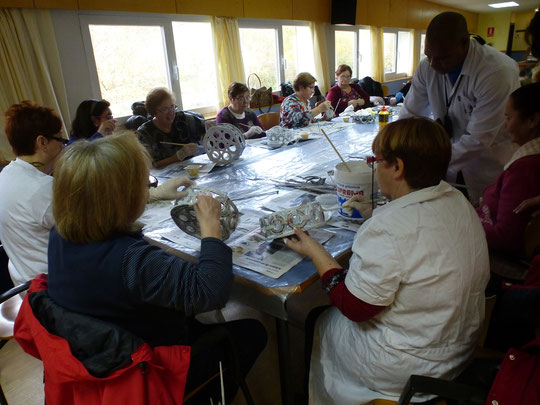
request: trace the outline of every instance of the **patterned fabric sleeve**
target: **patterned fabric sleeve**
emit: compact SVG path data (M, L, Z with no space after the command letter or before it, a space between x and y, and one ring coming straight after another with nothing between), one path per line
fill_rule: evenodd
M306 105L301 102L295 94L293 94L285 99L281 105L280 118L280 125L287 128L299 128L307 126L314 121L313 115Z

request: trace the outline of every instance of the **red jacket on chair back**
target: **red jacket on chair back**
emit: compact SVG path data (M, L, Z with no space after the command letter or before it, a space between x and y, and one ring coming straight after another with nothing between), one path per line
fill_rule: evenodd
M118 405L122 404L137 405L155 404L166 405L174 405L182 403L190 358L190 346L166 346L152 348L136 338L118 339L114 332L114 326L104 323L106 338L93 336L93 331L103 329L102 321L82 315L71 313L54 304L51 299L44 295L48 303L46 308L40 307L39 312L49 314L59 308L63 317L43 326L37 318L36 308L32 306L37 296L29 297L47 289L47 276L43 274L34 279L25 298L15 323L15 338L25 352L43 361L45 378L45 399L47 404ZM83 319L86 328L73 328L73 333L64 338L48 332L56 326L69 324L72 314L76 321ZM90 364L82 357L89 353L100 372L89 370L84 366ZM112 357L117 355L121 357L120 361L112 361L111 372L105 372ZM134 347L126 345L126 341L134 342ZM129 332L120 331L122 337ZM101 356L102 349L107 353ZM72 353L78 354L78 359Z

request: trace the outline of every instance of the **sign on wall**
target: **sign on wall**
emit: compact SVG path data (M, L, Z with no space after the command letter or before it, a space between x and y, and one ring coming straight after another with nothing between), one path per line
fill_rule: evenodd
M495 27L488 27L487 32L487 37L494 37L494 31Z

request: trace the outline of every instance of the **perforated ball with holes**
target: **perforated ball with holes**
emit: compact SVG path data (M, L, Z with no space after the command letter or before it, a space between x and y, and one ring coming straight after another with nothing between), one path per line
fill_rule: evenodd
M195 214L194 204L195 202L199 193L209 194L221 203L221 216L220 220L223 240L228 239L235 229L238 223L238 209L234 203L223 193L212 189L192 187L189 191L188 195L178 202L176 206L172 208L170 213L176 225L184 232L194 237L201 238L199 223Z
M246 145L244 136L241 130L230 124L221 124L213 127L208 130L203 140L205 150L210 160L220 166L228 165L238 159L244 151Z
M280 211L261 217L259 221L262 234L268 239L274 239L291 235L295 233L295 228L300 228L306 230L312 229L324 225L325 222L324 213L319 202L313 202L306 204Z

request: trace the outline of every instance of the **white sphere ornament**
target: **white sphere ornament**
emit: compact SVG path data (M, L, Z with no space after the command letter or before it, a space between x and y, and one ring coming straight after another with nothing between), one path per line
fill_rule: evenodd
M238 159L244 151L246 144L242 131L235 126L230 124L220 124L210 128L206 133L203 140L204 147L209 159L213 162L220 166L228 165Z

